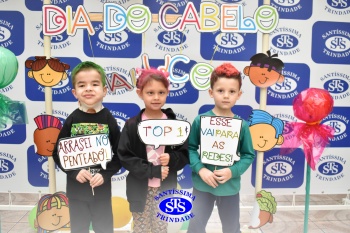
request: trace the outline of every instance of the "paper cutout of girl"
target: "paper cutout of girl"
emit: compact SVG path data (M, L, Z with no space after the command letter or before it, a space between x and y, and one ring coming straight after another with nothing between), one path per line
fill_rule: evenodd
M259 53L254 55L250 58L251 62L250 66L246 66L243 71L245 75L249 76L251 82L256 86L262 88L266 88L273 85L278 82L278 83L282 83L284 81L284 77L281 73L284 66L284 63L279 59L274 57L278 56L277 54L271 55L271 53L268 49L267 55L263 53Z
M278 118L274 117L267 112L262 110L258 110L254 109L248 121L251 135L253 143L253 148L258 151L264 152L270 150L274 148L276 144L280 145L284 142L284 138L282 134L283 133L284 125L283 121Z
M54 231L62 228L66 228L70 227L69 202L65 192L55 192L57 193L44 195L38 202L36 219L34 223L38 233L46 233Z
M52 58L46 59L46 57L44 56L35 56L35 60L26 60L25 64L26 68L30 69L32 69L28 71L28 75L30 78L34 78L40 85L47 87L51 87L57 85L61 80L65 80L68 76L66 72L70 67L71 66L67 64L62 62L57 58Z

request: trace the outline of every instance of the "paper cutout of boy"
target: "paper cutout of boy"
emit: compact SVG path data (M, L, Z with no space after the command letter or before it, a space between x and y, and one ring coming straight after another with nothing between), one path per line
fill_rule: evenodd
M71 66L67 64L62 62L57 58L52 58L46 59L46 57L44 56L35 56L35 60L26 60L25 64L26 68L31 69L28 71L28 75L30 78L34 78L36 82L37 82L41 85L46 87L50 87L54 86L58 84L63 80L67 79L68 76L66 72L70 67Z
M33 134L34 141L36 148L36 153L42 156L52 156L52 153L58 137L58 135L62 127L62 125L61 121L57 118L51 115L42 115L35 117L34 120L38 128L34 131L34 136Z
M281 145L284 140L282 133L283 133L284 125L283 121L278 118L271 116L268 112L261 110L253 110L248 121L251 135L253 143L253 148L257 151L264 152L273 149L277 145Z
M281 73L284 66L284 63L279 59L274 57L278 56L277 54L271 55L270 49L269 51L268 49L267 54L261 53L256 54L250 58L251 62L250 66L246 66L243 71L245 75L249 76L251 82L256 86L262 88L266 88L273 85L278 82L278 83L282 83L284 81L284 77Z
M70 223L69 206L69 202L65 192L55 192L57 193L44 195L38 202L36 218L34 224L37 229L38 233L52 232L64 228L68 228Z

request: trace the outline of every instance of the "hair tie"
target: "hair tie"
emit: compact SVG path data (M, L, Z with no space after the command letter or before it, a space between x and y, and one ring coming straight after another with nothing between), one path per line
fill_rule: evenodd
M136 68L136 71L135 74L137 80L141 75L143 71L143 69L141 68Z

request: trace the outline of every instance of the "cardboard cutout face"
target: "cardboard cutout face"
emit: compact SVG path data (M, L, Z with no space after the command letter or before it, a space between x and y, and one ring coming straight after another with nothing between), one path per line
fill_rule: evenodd
M249 123L249 127L252 139L253 144L253 148L258 151L264 152L273 149L276 145L280 145L283 143L284 139L282 135L284 127L283 121L270 115L270 114L264 111L260 110L253 110L253 112L250 116Z
M60 131L60 129L51 127L50 128L42 129L36 129L34 132L34 142L36 146L37 150L36 153L43 156L52 156L52 153L57 140L58 135Z
M34 141L36 148L36 153L42 156L52 156L52 153L58 137L61 127L62 129L62 124L60 120L57 118L53 116L49 115L40 115L36 117L35 116L34 120L38 128L35 130L33 135Z
M54 231L60 229L64 227L68 227L70 222L69 207L68 199L64 192L55 192L57 193L44 195L38 202L37 213L35 224L38 230Z
M46 87L50 87L54 86L58 84L63 80L67 79L68 76L66 72L70 67L70 65L64 63L59 60L60 59L54 58L46 59L46 57L38 56L35 57L36 60L27 60L25 63L26 67L30 69L28 72L28 76L33 79L41 85Z
M249 66L251 67L245 67L244 72L247 76L249 76L251 82L256 86L261 88L265 88L273 85L278 82L278 83L282 83L284 80L284 76L274 70L268 70L268 68L264 68Z
M249 76L251 82L256 86L262 88L266 88L273 85L278 82L278 83L282 83L284 81L284 77L281 73L284 66L284 63L280 60L276 58L278 54L271 55L270 51L267 51L267 55L263 53L256 54L250 58L251 62L250 66L245 67L243 71L245 75Z

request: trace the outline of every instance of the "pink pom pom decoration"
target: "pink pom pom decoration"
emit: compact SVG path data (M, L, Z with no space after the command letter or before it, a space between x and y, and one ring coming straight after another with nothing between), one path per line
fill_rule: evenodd
M308 88L296 96L293 101L293 108L295 117L307 123L315 123L319 122L332 112L334 102L332 97L329 92L323 89L313 88Z
M284 135L284 142L281 147L281 154L289 154L301 145L303 145L304 152L308 165L314 170L317 163L325 148L329 142L329 138L334 137L334 130L331 126L319 124L332 110L334 102L332 97L329 92L323 89L313 88L308 88L297 95L293 101L293 109L295 117L307 123L295 122L288 122L284 127L294 129L291 131Z

